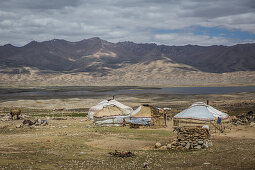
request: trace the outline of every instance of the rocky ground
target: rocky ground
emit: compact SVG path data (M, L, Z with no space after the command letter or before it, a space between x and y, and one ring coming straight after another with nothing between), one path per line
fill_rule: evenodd
M160 142L163 146L172 143L176 135L172 130L172 121L168 120L168 127L159 129L131 129L128 127L100 127L94 126L92 121L86 119L87 109L103 99L99 97L91 98L39 99L10 99L0 101L0 114L5 116L14 105L22 108L22 113L26 115L26 119L34 120L37 116L42 120L46 119L49 124L45 126L34 126L30 127L16 128L16 126L24 120L0 121L0 169L110 169L176 169L180 168L185 169L253 169L255 164L255 128L248 125L232 125L224 134L216 133L212 134L211 139L213 146L205 149L183 151L163 150L159 150L154 148L155 143ZM249 111L254 109L255 97L255 93L235 93L237 94L213 95L152 95L118 96L119 101L134 108L142 103L147 103L171 107L173 114L189 106L192 102L210 100L212 106L218 109L226 112L232 115ZM131 151L134 156L124 158L108 155L116 150L125 151ZM52 111L52 108L59 108L59 111ZM57 116L60 119L52 119ZM62 121L61 118L68 118ZM65 106L65 110L60 109Z
M255 132L254 134L255 127L243 126L232 127L232 130L225 134L213 134L212 137L213 146L202 150L180 151L158 150L154 149L154 144L159 141L163 144L170 143L174 138L175 134L171 129L171 122L168 122L168 127L161 129L131 129L128 127L95 127L92 122L84 118L69 118L66 120L48 120L49 126L42 126L15 128L15 125L21 122L21 120L5 121L0 121L0 135L1 139L0 144L0 169L58 169L60 168L65 169L142 169L144 166L149 169L174 169L178 168L227 169L253 169L255 162L254 156L255 152ZM131 151L135 156L125 158L115 157L107 153L117 150L125 151Z

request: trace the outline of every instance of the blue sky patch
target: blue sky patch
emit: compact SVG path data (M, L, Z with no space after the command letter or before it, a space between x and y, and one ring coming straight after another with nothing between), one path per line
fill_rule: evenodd
M237 30L228 30L223 28L213 27L196 27L194 31L194 34L199 35L207 35L213 37L222 37L238 39L243 39L241 40L250 39L255 39L255 34L253 34L248 32Z
M199 27L191 27L183 29L169 30L163 30L165 29L159 30L154 30L155 33L163 34L172 33L192 33L196 35L204 35L212 37L222 37L235 39L246 40L255 40L255 34L250 33L248 32L237 30L230 30L222 28L216 27L203 27L197 26Z

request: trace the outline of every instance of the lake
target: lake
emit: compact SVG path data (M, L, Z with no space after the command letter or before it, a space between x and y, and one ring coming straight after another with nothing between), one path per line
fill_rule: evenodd
M127 86L110 87L82 87L75 86L71 87L53 87L33 89L3 88L0 89L0 96L3 100L4 97L10 98L15 97L48 97L53 98L57 96L61 96L66 97L70 96L75 97L89 96L110 95L115 95L150 94L226 94L230 93L251 92L255 92L255 86L250 86L228 87L173 87L161 88L139 87L135 86L131 87Z

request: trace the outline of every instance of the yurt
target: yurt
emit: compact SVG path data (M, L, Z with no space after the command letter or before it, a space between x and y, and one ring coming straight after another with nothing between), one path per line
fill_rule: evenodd
M125 115L130 115L130 114L133 110L132 108L121 103L113 99L109 100L104 100L99 103L96 105L90 108L88 112L88 118L93 119L93 117L94 113L101 110L107 106L115 106L122 110L124 116Z
M188 108L182 111L173 117L174 125L174 127L185 126L190 126L205 125L205 124L210 126L215 124L219 116L221 119L223 124L224 122L229 122L229 115L218 110L202 102L197 102L193 104Z
M105 106L100 110L94 113L93 118L94 122L96 125L107 126L122 126L124 124L129 123L129 115L126 115L121 108L118 107L114 105L107 105L109 106Z
M159 109L154 106L146 105L140 105L136 110L131 113L130 118L130 126L133 127L145 126L160 127L164 127L165 125L164 113L159 110Z

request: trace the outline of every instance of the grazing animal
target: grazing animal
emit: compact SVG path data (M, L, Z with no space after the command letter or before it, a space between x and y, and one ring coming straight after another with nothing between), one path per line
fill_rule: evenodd
M15 115L16 117L16 119L20 119L20 117L19 117L21 114L21 110L19 109L15 109L11 110L10 114L13 121L14 117Z

